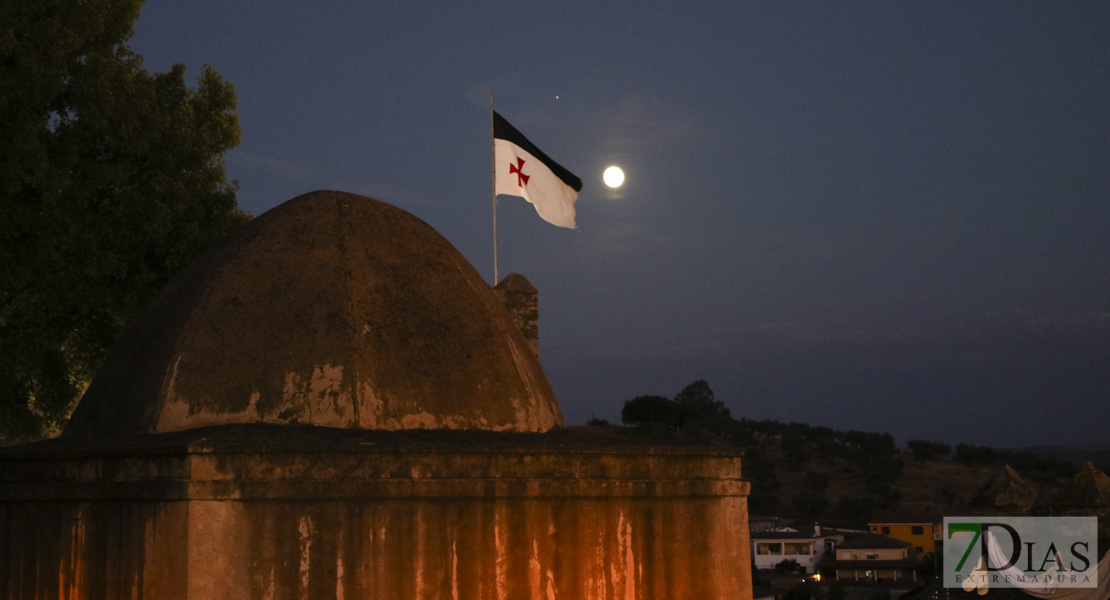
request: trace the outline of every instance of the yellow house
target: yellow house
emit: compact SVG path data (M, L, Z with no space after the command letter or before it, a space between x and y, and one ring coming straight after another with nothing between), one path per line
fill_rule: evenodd
M933 552L935 548L936 531L940 531L931 517L908 510L899 510L868 523L870 533L883 535L906 542L917 555Z

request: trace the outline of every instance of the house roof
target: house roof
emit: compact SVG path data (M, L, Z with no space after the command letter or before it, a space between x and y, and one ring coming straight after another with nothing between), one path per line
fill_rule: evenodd
M867 533L857 536L847 540L839 545L837 549L898 549L911 546L910 543L883 535Z
M900 509L893 512L883 515L879 518L870 521L868 525L912 524L933 524L939 521L937 519L929 515L908 509Z
M815 527L812 523L808 525L794 525L789 528L793 531L780 531L770 530L754 531L750 532L750 538L752 541L761 540L796 540L803 539L807 540L816 539L823 539L833 537L842 537L841 533L832 529L821 526L821 535L815 535Z
M798 540L808 540L819 539L814 537L811 530L810 532L790 531L770 531L752 532L749 538L753 541Z

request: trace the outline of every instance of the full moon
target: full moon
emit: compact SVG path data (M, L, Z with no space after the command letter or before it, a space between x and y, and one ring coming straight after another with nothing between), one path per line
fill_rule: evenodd
M603 180L606 185L611 188L616 188L622 185L625 177L623 172L618 166L610 166L603 172Z

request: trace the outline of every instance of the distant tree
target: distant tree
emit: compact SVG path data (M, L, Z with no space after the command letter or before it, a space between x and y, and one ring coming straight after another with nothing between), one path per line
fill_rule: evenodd
M896 453L896 449L893 438L889 433L874 433L851 430L844 434L844 438L846 445L860 450L864 456L876 457L880 457L892 455Z
M706 381L702 380L697 380L688 385L676 395L675 400L687 417L710 421L731 421L730 411L722 401L717 400L714 393Z
M994 450L988 447L963 444L957 444L955 450L954 459L962 463L969 465L993 465L998 463L998 455Z
M924 440L909 440L906 445L910 450L914 458L920 460L939 460L950 454L952 450L951 446L943 443Z
M672 428L677 428L682 425L683 419L681 409L677 403L665 397L650 395L636 397L626 402L621 410L622 422L626 425L633 425L649 423L660 423Z
M611 424L605 419L599 419L592 416L587 423L588 426L608 426Z
M221 156L240 142L233 87L209 66L201 72L195 91L185 86L183 65L174 65L167 74L152 74L143 69L141 57L124 46L139 12L141 0L25 1L0 1L0 241L0 438L15 439L49 434L60 429L103 358L130 319L174 274L210 244L248 217L236 207L235 184L227 181Z

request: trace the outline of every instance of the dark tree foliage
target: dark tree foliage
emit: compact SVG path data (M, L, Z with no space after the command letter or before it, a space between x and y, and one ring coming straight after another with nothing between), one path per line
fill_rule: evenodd
M237 209L234 184L227 182L221 156L239 143L234 90L213 68L204 68L193 90L184 81L185 66L178 64L165 74L152 74L141 68L141 57L123 46L139 13L140 0L0 0L0 250L0 438L27 438L58 431L106 353L131 317L185 264L247 217Z
M969 465L993 465L998 463L998 456L992 448L965 444L956 444L954 459L962 463Z
M688 416L705 420L731 420L731 415L729 410L722 401L717 400L714 393L705 380L698 380L688 385L676 395L674 400Z
M805 573L805 569L794 559L784 559L775 565L774 569L776 573L783 574Z
M637 397L625 403L621 411L622 422L626 425L634 425L650 423L660 423L672 428L679 428L682 423L682 411L677 403L665 397L650 395Z
M922 460L938 460L942 459L951 453L952 449L950 445L938 442L923 440L908 440L907 446L915 459Z
M688 385L672 400L659 396L650 395L638 397L626 402L622 410L622 422L627 425L644 424L661 424L672 430L681 430L695 434L708 432L719 435L732 436L734 430L740 436L744 435L741 429L731 417L729 410L722 402L716 399L712 390L704 380L698 380Z
M845 445L860 450L863 455L871 457L880 457L893 455L896 453L896 449L893 438L889 433L874 433L851 430L844 434Z

